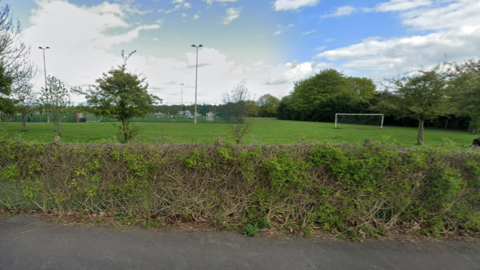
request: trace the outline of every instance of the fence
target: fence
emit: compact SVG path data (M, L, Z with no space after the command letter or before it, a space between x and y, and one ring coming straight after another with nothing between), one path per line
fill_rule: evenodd
M193 117L187 117L183 115L178 114L174 115L166 114L149 114L143 117L135 117L130 119L131 122L173 123L193 123L194 121ZM118 122L119 120L115 118L107 117L97 116L93 114L83 114L81 118L78 118L79 122ZM53 116L48 117L46 114L31 114L26 117L26 122L46 122L49 120L53 123ZM223 119L219 117L208 118L204 116L199 115L197 118L197 123L224 123ZM61 122L68 123L72 123L77 122L76 114L64 114L61 118ZM21 115L15 115L11 116L3 116L1 121L12 122L21 122L22 120Z

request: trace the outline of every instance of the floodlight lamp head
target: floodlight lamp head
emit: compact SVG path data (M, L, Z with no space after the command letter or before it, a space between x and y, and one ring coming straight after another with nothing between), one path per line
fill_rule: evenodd
M192 44L191 47L196 47L196 45Z
M202 47L204 46L200 44L198 47Z

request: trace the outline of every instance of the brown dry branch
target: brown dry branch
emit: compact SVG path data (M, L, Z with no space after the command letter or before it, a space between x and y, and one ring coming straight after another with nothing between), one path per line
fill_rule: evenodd
M401 224L418 223L429 231L453 231L462 228L480 230L480 182L480 153L474 151L462 152L448 152L432 150L404 150L375 145L365 148L323 144L287 145L228 145L164 144L67 144L61 143L39 144L6 141L0 143L0 209L39 210L48 213L67 213L72 212L122 214L126 220L151 219L176 222L185 221L201 224L213 223L222 228L237 228L246 224L259 224L263 219L271 225L298 231L310 228L321 228L351 235L368 233L361 226L392 229Z

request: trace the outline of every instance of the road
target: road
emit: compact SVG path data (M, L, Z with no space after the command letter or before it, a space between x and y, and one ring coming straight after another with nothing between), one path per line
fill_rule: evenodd
M61 226L41 221L39 216L17 215L7 219L5 216L0 216L0 269L16 270L21 269L179 269L340 269L437 269L457 269L461 270L480 269L480 243L457 241L406 243L395 241L367 241L362 243L346 241L332 241L315 238L248 238L236 232L208 232L198 233L176 232L161 232L136 228L126 231L120 231L114 228L70 226Z

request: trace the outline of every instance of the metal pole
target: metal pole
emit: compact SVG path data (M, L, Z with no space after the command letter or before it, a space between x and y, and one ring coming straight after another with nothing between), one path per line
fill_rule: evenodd
M194 122L196 125L197 121L197 89L198 71L198 45L196 48L196 73L195 90L195 107Z
M47 78L46 67L45 50L47 49L51 49L48 46L44 48L42 47L38 47L43 50L44 69L45 85L45 89L47 92ZM47 121L49 124L50 120L48 110L47 111ZM47 97L47 103L49 102L48 98L48 94Z
M179 85L181 85L181 110L183 113L183 86L184 84L183 83Z
M203 47L203 45L199 44L201 45L195 46L197 45L193 45L191 46L196 48L196 72L195 89L195 107L194 118L194 122L196 125L197 121L197 89L198 71L198 49L199 47Z

